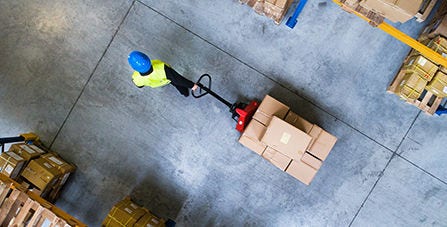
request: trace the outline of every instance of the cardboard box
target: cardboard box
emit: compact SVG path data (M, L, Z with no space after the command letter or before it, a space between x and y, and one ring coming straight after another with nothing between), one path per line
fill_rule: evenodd
M142 217L147 213L147 210L139 206L131 201L130 197L126 197L126 198L115 205L111 210L103 222L101 226L109 227L113 227L132 226Z
M57 168L62 174L71 173L75 171L76 169L76 167L62 159L58 154L52 152L43 155L40 157L46 160L53 166Z
M439 70L433 79L426 87L426 89L438 97L447 97L447 74L444 73L440 71Z
M263 159L264 158L283 171L286 169L292 160L292 159L281 153L273 148L267 147L262 155Z
M382 15L386 18L393 22L399 22L403 23L411 19L415 15L417 14L423 1L424 0L403 0L405 1L399 0L362 0L360 3L361 6L365 8L373 11L378 13Z
M162 227L166 226L164 224L165 220L161 219L149 212L148 211L145 215L140 218L134 226L135 227Z
M303 154L310 143L312 138L304 132L295 127L294 126L275 116L274 116L271 121L267 128L266 132L261 141L270 147L293 159L300 159Z
M279 118L283 119L286 115L289 110L289 107L268 95L267 94L259 106L253 117L253 119L254 119L260 122L266 126L268 126L273 116L279 117Z
M410 57L409 57L407 61L403 64L403 69L408 72L415 73L419 74L421 77L427 81L431 80L438 69L438 66L437 66L422 55L414 55Z
M38 159L31 160L21 174L23 178L27 180L43 192L49 187L53 186L57 180L62 174L58 169L53 166L46 160L42 158L36 158Z
M397 89L397 94L402 98L406 100L413 100L418 99L421 95L424 89L427 84L427 81L421 77L418 73L414 72L412 73L410 72L405 74L400 84Z
M318 171L300 160L293 160L290 164L288 168L286 170L287 173L299 180L303 183L307 185L309 185L313 179L317 172Z
M264 152L266 146L262 141L261 143L261 139L265 133L266 129L266 126L265 126L259 122L254 119L252 119L241 136L239 140L240 143L246 147L260 155Z
M304 133L309 133L313 126L313 124L304 119L295 113L291 111L289 111L285 118L285 121L290 124L294 126L302 131L306 132Z
M307 152L302 156L301 161L303 162L315 169L318 170L320 169L323 163L322 161L310 154L310 153Z
M443 57L447 57L447 39L441 36L436 36L435 38L422 40L421 43L427 46L431 49L442 55Z
M330 134L316 125L314 125L309 135L311 135L313 139L312 138L312 142L309 146L307 151L314 156L323 161L325 160L334 146L337 140L338 139L334 136Z
M19 143L21 144L12 144L9 150L17 154L23 158L27 161L37 158L42 154L44 153L44 151L34 145L30 145L23 143Z
M17 179L17 178L20 174L21 170L22 170L26 160L21 157L17 154L11 151L7 151L9 152L1 153L0 158L0 172L5 175L13 179Z

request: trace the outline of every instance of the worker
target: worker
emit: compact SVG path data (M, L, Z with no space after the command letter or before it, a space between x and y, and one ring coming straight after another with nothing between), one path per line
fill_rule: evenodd
M189 95L189 89L196 90L198 87L198 85L187 79L178 73L169 65L165 63L160 60L152 60L145 54L139 51L132 51L128 57L128 61L131 67L135 70L132 76L133 81L136 86L140 88L147 86L154 88L164 86L168 84L172 84L180 93L186 97L190 96Z

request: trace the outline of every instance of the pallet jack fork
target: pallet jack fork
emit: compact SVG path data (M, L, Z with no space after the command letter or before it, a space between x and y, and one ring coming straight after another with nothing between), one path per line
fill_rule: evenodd
M12 143L25 141L23 142L28 143L35 143L39 141L39 137L35 134L31 132L29 133L25 133L20 135L16 137L6 137L0 138L0 144L2 154L4 151L4 145L7 143Z
M236 130L242 133L256 111L259 105L256 101L253 100L248 104L240 102L232 103L229 102L211 90L211 76L207 74L203 74L196 83L199 87L199 94L197 94L193 91L191 92L193 97L200 98L208 94L210 94L228 107L229 107L229 112L232 113L232 118L237 122L236 126ZM208 81L208 85L206 86L201 83L205 77Z

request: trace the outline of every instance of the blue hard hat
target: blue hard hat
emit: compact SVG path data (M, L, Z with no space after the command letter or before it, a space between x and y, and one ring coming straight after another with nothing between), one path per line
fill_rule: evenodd
M145 73L149 71L151 67L151 61L149 57L145 54L139 51L133 51L129 54L128 59L128 61L132 68L136 71L141 73Z

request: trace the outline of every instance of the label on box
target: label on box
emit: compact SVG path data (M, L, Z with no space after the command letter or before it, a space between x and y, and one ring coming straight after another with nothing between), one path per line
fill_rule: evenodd
M133 212L131 209L127 208L123 209L130 214L134 213Z
M4 170L6 173L11 174L14 169L14 167L8 164L8 166L7 164Z
M288 144L289 141L291 137L291 134L284 132L281 137L280 142L284 144Z
M443 92L446 93L447 93L447 87L446 85L443 89Z
M400 87L404 85L406 82L406 80L402 80L401 84L400 82Z
M38 147L34 145L30 145L30 147L39 153L45 153L45 151L44 151Z
M135 209L138 209L138 206L136 204L132 203L130 203L130 205L133 209L137 210Z
M46 217L44 221L41 225L41 227L49 227L53 224L51 220L47 218Z
M427 60L426 59L421 57L420 59L419 57L418 63L419 65L424 66L427 62Z
M61 181L61 185L65 184L66 180L67 180L70 174L71 173L66 173L63 177Z
M46 162L44 162L43 165L49 169L53 168L54 167L50 164Z
M25 145L20 145L20 148L26 151L27 153L32 154L36 153L36 151L35 151L29 147Z
M64 163L62 161L57 158L53 156L49 158L48 159L52 161L58 165L62 165Z
M20 161L25 160L23 158L16 154L12 152L8 152L8 155L18 161Z

